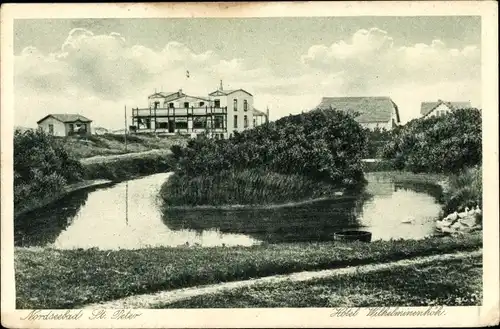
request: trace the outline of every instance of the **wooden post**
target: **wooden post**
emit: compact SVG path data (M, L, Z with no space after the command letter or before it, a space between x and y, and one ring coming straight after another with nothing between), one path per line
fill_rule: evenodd
M125 152L127 152L127 117L126 106L124 106L124 121L125 127L124 136L125 148Z

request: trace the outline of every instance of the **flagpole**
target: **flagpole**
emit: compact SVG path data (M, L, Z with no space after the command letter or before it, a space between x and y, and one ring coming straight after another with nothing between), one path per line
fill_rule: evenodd
M125 152L127 152L127 122L126 105L124 108L124 121L125 127L124 136L125 148Z

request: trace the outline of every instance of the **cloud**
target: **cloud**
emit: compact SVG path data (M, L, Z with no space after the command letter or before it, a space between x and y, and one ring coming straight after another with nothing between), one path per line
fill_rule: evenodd
M476 103L480 103L481 77L481 60L480 49L474 45L469 45L460 49L450 48L441 40L431 40L428 44L422 43L406 46L397 46L387 32L376 28L358 30L349 41L342 40L329 45L312 45L301 58L302 65L312 71L336 73L342 81L339 88L331 91L332 95L385 95L398 97L403 104L402 111L407 120L418 115L415 109L421 101L442 99L459 100L471 100Z
M33 126L37 120L48 113L66 113L75 112L94 117L99 125L113 126L122 125L122 120L116 120L117 116L114 109L121 111L124 104L135 107L146 106L147 97L155 88L175 91L182 88L189 93L205 95L217 87L220 79L230 81L227 87L248 88L251 84L248 79L260 79L269 71L247 67L244 60L236 58L225 59L210 51L195 53L184 44L173 41L169 42L159 51L140 45L130 45L126 38L115 32L105 35L97 35L87 29L76 28L71 30L58 52L45 54L33 47L27 47L15 57L15 100L16 124ZM189 69L191 78L185 78Z
M376 28L359 30L348 39L338 41L330 45L311 45L306 54L297 59L296 73L282 72L276 73L270 66L251 67L244 58L225 58L211 49L196 53L186 45L175 41L168 41L159 50L132 43L126 37L114 32L107 34L95 34L88 29L76 28L70 31L57 52L44 53L33 47L27 47L15 56L15 120L17 125L34 126L39 119L49 113L80 113L94 120L95 124L118 129L123 125L123 105L129 108L147 106L147 97L155 89L175 91L181 88L188 94L205 95L215 89L222 78L225 88L243 88L253 93L255 106L263 111L269 105L272 119L310 109L317 105L322 96L387 95L394 97L401 109L403 119L418 115L417 109L421 101L440 98L454 100L480 100L480 50L475 44L458 49L449 48L444 42L437 40L424 44L398 46L387 32ZM190 79L186 78L187 69L190 73Z

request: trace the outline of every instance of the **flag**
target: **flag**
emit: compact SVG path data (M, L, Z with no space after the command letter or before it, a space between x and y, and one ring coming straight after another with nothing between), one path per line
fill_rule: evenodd
M190 73L187 69L186 73L186 77L189 78L190 77Z

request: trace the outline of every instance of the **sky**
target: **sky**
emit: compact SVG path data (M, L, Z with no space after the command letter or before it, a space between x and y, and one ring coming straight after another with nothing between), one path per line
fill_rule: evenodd
M245 89L254 95L254 106L262 111L269 107L271 120L313 109L326 96L389 96L399 106L402 123L419 116L420 102L437 100L470 101L474 107L481 107L481 32L480 17L451 16L409 17L378 17L194 18L91 19L18 19L14 21L14 97L16 126L35 127L38 120L49 113L79 113L92 119L95 126L117 129L123 127L123 110L147 106L147 97L155 91L176 91L181 89L189 95L204 96L218 88L221 79L225 89Z

